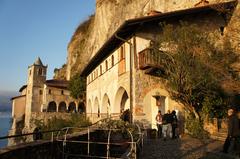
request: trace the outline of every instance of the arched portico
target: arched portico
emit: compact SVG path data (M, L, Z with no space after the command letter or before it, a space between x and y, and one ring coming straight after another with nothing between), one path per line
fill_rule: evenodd
M87 115L88 114L92 113L92 103L90 99L89 98L87 105L87 109L86 107L87 111Z
M85 113L86 111L85 104L82 102L80 102L78 106L78 112L81 113Z
M95 113L99 116L97 117L100 117L100 107L98 98L96 97L94 101L93 109L93 113Z
M110 111L110 102L109 98L107 94L105 94L103 98L102 103L101 113L105 115L104 116L108 117L106 116L109 115Z
M56 112L57 108L56 102L52 101L50 102L49 103L47 108L47 112Z
M113 112L111 113L120 113L124 110L129 108L130 107L129 102L129 97L127 91L122 87L120 87L117 92L115 96L114 107L112 108Z
M67 110L66 104L63 100L62 103L61 101L58 107L58 112L66 112Z
M70 102L68 109L69 112L76 112L76 104L74 102Z

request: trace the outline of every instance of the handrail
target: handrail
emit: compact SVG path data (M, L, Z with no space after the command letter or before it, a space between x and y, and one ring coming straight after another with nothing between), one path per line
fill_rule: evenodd
M19 137L31 135L42 133L42 134L46 133L55 132L61 131L61 129L57 129L59 130L54 130L42 131L29 133L16 135L4 136L0 137L0 140L5 139Z
M0 140L11 138L20 137L32 135L41 133L42 134L53 132L58 132L63 130L61 129L57 129L55 130L40 131L36 132L21 134L6 136L0 136ZM114 117L111 117L107 118L101 119L94 123L89 125L89 126L86 127L92 126L97 124L98 123L108 119L112 118Z
M112 117L108 118L105 118L98 121L86 127L67 127L60 129L56 130L42 131L24 134L18 135L14 135L10 136L0 137L0 139L4 139L9 138L18 137L36 134L41 133L52 133L52 137L51 139L52 143L54 140L53 136L53 132L58 132L55 137L55 141L60 142L58 141L62 142L62 148L58 147L59 150L62 154L64 159L65 154L67 156L71 155L76 156L78 156L93 157L90 152L90 144L94 143L96 144L100 144L107 145L107 155L106 157L102 156L96 156L94 157L101 158L111 158L110 151L110 145L115 145L130 144L130 146L126 152L126 156L128 157L135 152L136 153L136 149L137 149L136 145L141 142L143 136L141 130L140 126L136 123L134 124L137 126L138 130L139 137L137 141L134 141L133 136L133 135L127 128L126 131L128 132L129 136L128 136L131 141L119 142L115 142L111 143L111 132L116 130L119 131L122 129L107 129L95 127L94 126L103 121L111 119ZM87 155L75 154L71 154L66 152L66 147L68 144L66 143L84 143L88 145L88 150ZM108 131L108 138L107 142L102 142L90 141L90 132L93 130L104 130ZM79 133L80 133L84 132L81 130L86 130L88 134L88 141L80 141L68 140L69 136L71 139L71 135L69 132L73 132L69 129L76 129L80 130ZM76 133L75 135L79 134L76 132L78 131L72 131ZM73 134L72 138L74 134ZM135 155L136 158L136 154Z

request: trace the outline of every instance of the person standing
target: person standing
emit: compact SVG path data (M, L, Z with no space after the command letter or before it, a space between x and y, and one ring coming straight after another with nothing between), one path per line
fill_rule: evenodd
M234 142L234 146L236 149L236 145L235 147L236 144L235 141L237 141L237 140L240 136L239 120L237 115L234 109L232 109L232 108L228 110L228 134L223 146L223 151L224 153L228 153L228 152L231 142Z
M162 115L160 110L159 109L157 116L156 114L156 118L155 118L158 130L158 138L161 138L162 134Z
M168 113L164 114L162 120L162 131L164 139L165 142L167 136L169 136L171 139L172 135L172 124L171 126L172 120L172 113L171 115L170 110L168 110Z
M177 122L178 124L178 120L176 115L176 111L174 109L172 112L172 136L173 140L175 138L177 138L176 130L178 125Z

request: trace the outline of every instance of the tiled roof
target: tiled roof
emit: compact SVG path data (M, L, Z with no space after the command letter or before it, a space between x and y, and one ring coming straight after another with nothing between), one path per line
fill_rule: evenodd
M25 97L27 95L20 95L18 96L12 97L11 100L13 100L17 98Z
M52 80L47 80L45 84L50 87L53 87L67 89L68 87L69 81L64 80L60 80L50 79Z
M27 86L28 85L23 85L19 90L19 92L22 92Z

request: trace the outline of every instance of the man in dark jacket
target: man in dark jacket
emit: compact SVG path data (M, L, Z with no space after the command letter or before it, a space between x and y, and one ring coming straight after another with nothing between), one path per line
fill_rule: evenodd
M229 109L228 112L228 135L226 139L223 147L223 151L224 153L228 153L228 150L230 145L232 141L236 141L240 136L239 120L237 115L234 109ZM235 145L234 147L236 147Z

